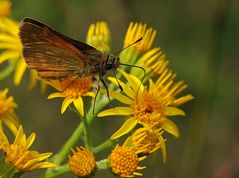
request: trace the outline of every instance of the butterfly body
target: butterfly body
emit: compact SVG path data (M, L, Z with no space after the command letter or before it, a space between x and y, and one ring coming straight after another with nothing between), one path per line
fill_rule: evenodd
M46 25L36 20L30 18L26 18L21 21L19 29L19 34L23 47L23 56L26 61L28 68L37 70L39 77L48 80L57 79L61 80L72 77L76 77L79 78L92 75L99 75L101 78L108 71L112 69L116 69L119 65L119 57L99 51L93 47L84 43L70 38L52 29Z

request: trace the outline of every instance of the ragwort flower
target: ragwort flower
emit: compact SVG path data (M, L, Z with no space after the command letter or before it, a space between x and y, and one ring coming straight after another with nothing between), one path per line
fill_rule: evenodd
M15 134L17 133L20 121L19 120L15 113L14 109L18 106L17 105L14 101L14 98L12 96L8 97L7 98L8 89L3 89L5 90L0 90L0 126L3 123L7 125L10 130Z
M70 155L68 156L69 160L69 167L72 172L76 175L81 177L88 176L90 175L95 168L96 166L95 158L92 152L89 150L83 147L78 147L77 146L76 151L72 149L73 154L71 157Z
M61 111L61 113L64 113L68 106L72 103L73 103L75 107L82 117L84 117L84 105L82 97L85 96L89 96L94 97L94 93L90 91L90 90L92 86L92 78L90 75L89 77L77 78L70 78L66 79L61 82L57 80L55 80L49 81L49 85L50 85L57 89L60 92L57 92L53 93L48 96L48 99L50 99L58 97L65 98L62 104Z
M121 115L130 116L130 118L126 120L122 127L115 133L113 134L111 138L114 139L118 138L127 133L131 131L137 124L146 125L152 128L162 128L167 132L177 137L179 136L179 131L177 127L168 117L173 116L184 116L185 112L175 106L179 106L174 104L179 102L184 103L192 99L192 96L176 98L177 95L182 91L181 86L177 83L173 84L173 81L169 80L167 83L167 78L163 77L162 82L154 83L151 79L148 88L144 86L138 78L119 69L121 73L127 80L130 86L123 82L119 81L120 84L123 88L125 95L123 94L112 91L110 91L110 95L121 102L128 105L123 107L117 107L103 111L98 114L99 117L115 115ZM109 80L114 83L117 84L116 78L109 77Z
M52 155L52 153L43 153L41 154L36 151L30 151L29 149L30 147L33 143L35 139L35 134L33 133L27 138L23 131L23 130L22 126L20 126L14 141L11 145L6 135L5 135L1 129L0 134L1 145L0 148L5 154L5 161L6 165L11 166L15 171L13 172L22 172L20 173L31 171L36 169L53 167L56 165L54 164L49 162L43 161Z
M141 150L141 154L144 155L152 154L153 153L159 149L161 149L162 153L163 161L166 162L166 147L165 142L166 140L162 137L163 132L161 128L157 129L153 129L147 126L143 126L145 127L141 127L135 130L131 136L130 135L126 141L127 144L132 146L134 150Z
M136 60L138 59L139 55L144 53L148 51L151 47L156 35L156 30L155 30L151 27L147 27L147 25L146 24L138 23L131 22L126 33L124 41L124 48L125 48L139 39L142 38L142 40L136 44L132 46L127 49L123 50L120 54L120 58L122 63L131 64L135 64Z
M133 147L128 146L125 144L121 146L117 145L116 146L111 153L108 158L109 164L111 169L113 173L121 177L127 177L142 176L142 174L137 172L136 171L144 169L146 167L142 167L138 165L140 162L146 158L146 156L139 156L140 152L133 149Z

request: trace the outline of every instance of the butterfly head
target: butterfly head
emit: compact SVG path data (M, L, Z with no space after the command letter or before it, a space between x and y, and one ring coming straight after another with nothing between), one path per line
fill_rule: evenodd
M119 61L120 61L118 56L115 56L111 54L110 53L107 57L107 59L105 65L105 69L107 70L116 69L119 65Z

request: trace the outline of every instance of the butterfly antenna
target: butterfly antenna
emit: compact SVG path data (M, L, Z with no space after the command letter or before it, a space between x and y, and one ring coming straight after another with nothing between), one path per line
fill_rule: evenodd
M139 39L132 43L127 46L116 53L114 54L119 54L120 53L126 49L139 42L144 38L142 37L139 38Z
M135 65L126 64L122 63L119 63L119 65L127 66L130 67L134 67L142 70L143 72L143 77L138 88L136 95L136 101L137 103L138 95L139 91L142 84L144 80L146 75L146 71L143 67Z

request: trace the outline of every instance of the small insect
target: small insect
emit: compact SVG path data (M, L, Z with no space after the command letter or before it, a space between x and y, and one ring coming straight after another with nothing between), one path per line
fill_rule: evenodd
M19 34L23 47L23 56L27 64L29 69L36 69L40 78L48 80L59 80L61 81L67 78L74 77L77 79L88 76L94 75L99 75L99 79L107 90L107 86L102 77L108 72L106 71L112 70L114 75L114 71L119 65L123 65L140 68L144 70L142 67L125 64L120 63L119 57L112 54L104 53L98 50L91 46L79 41L70 38L56 31L44 24L36 20L30 18L26 18L21 21L19 28ZM142 37L136 41L128 46L126 48L142 40ZM100 84L95 95L97 96L99 90ZM118 84L120 89L122 90L122 87ZM108 89L107 91L107 95L109 98Z

